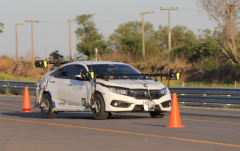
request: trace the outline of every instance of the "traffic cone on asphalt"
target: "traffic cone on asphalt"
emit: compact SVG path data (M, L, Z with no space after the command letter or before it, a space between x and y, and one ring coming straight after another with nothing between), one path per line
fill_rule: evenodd
M177 95L176 93L173 93L172 98L172 104L171 108L170 119L169 126L167 126L165 127L172 128L177 128L186 127L182 125L181 126L181 121L180 116L178 104Z
M25 87L24 95L23 106L21 113L31 113L34 111L31 111L31 106L30 102L29 95L28 87Z

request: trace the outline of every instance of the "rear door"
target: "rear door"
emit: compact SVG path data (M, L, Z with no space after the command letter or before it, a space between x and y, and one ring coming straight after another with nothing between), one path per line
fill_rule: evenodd
M69 65L58 69L58 70L53 73L53 77L48 81L48 87L52 97L52 101L54 101L56 105L57 106L61 106L66 105L66 93L67 83L70 78L71 80L71 74L73 65Z
M80 72L85 72L86 70L83 66L77 65L76 64L73 68L72 77L73 78L69 80L67 88L67 102L71 102L73 107L74 106L81 108L79 109L84 109L88 99L89 95L89 89L90 91L89 84L90 84L89 80L77 80L75 77L75 76L80 74Z

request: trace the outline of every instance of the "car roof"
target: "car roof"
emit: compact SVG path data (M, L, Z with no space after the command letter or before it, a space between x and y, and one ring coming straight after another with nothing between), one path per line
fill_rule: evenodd
M126 64L124 63L113 61L74 61L76 62L71 62L63 65L66 66L64 65L78 64L92 65L103 64Z

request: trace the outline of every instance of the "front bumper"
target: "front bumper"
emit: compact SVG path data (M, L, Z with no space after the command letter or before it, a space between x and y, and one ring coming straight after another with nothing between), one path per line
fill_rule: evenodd
M148 111L146 106L149 99L137 99L134 97L118 94L111 92L106 88L102 87L101 92L105 102L105 111L110 112L114 112L131 111L135 112L136 111ZM171 97L170 92L157 99L153 99L153 100L155 107L154 111L170 111L171 109ZM114 104L116 101L123 102L123 105L114 106Z

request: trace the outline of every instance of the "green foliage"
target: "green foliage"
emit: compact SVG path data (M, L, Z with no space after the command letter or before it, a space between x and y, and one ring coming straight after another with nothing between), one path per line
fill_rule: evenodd
M21 76L18 77L5 74L1 73L3 74L0 74L0 80L10 80L25 81L36 81L42 76L40 75L33 77L35 78L27 77L19 77Z
M32 65L32 61L21 60L21 62L24 66L24 67L28 65L32 66L30 65Z
M56 50L51 53L50 54L50 58L51 56L52 60L57 61L63 60L64 56L63 58L63 55L59 54L59 52L60 51Z
M196 40L196 36L193 31L189 30L187 26L177 25L171 29L172 36L171 41L172 47L178 47L182 46L186 43L191 43L195 41Z
M4 24L2 23L0 23L0 27L3 28L4 28ZM0 33L4 32L2 31L4 30L0 29Z
M167 67L168 65L168 63L164 63L163 68Z
M198 82L184 82L184 86L187 87L233 87L231 88L235 87L234 82L234 81L230 82L222 82L221 84L219 83L214 83ZM170 83L170 87L181 87L182 85L182 81L178 80L172 80ZM163 80L163 82L162 83L166 85L168 84L168 81L167 80ZM240 87L240 83L237 83L237 87L239 88Z
M77 44L77 50L80 54L83 53L88 56L89 60L90 59L95 56L95 48L99 48L100 51L98 52L100 55L105 54L109 52L107 45L107 44L103 39L103 35L98 33L98 29L97 29L93 19L94 14L84 14L82 15L77 15L76 18L76 22L77 22L79 26L75 32L79 40L79 41Z
M138 70L141 66L141 64L137 64L136 68L137 67Z
M214 63L213 62L209 60L206 60L203 62L203 66L202 67L204 71L211 71L215 69L216 68Z
M109 40L108 43L112 51L117 50L124 53L131 52L134 56L141 57L142 55L142 25L141 21L130 21L123 24L120 24L116 30L115 29L114 33L109 36ZM148 22L147 21L144 25L145 35L145 50L146 50L145 54L147 55L151 52L153 52L156 48L156 41L154 37L154 29L152 24Z
M157 63L154 63L152 66L153 69L155 69L157 65Z
M199 61L203 60L206 58L208 58L214 62L214 61L218 61L219 57L222 53L218 45L216 40L212 39L207 39L209 40L195 40L191 42L187 43L186 43L181 47L179 47L171 51L171 59L178 57L186 60L190 63L195 63Z
M143 71L147 71L145 70L149 69L149 66L144 64L143 67Z

